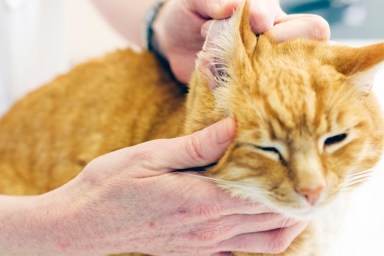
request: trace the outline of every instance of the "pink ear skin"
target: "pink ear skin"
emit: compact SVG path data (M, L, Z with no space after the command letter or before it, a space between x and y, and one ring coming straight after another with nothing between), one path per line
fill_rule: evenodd
M244 58L252 56L255 49L257 40L255 35L252 31L250 23L250 18L248 1L243 1L242 4L239 4L236 10L229 19L216 20L212 22L208 30L205 43L202 50L199 54L198 62L200 71L206 79L207 84L211 90L215 90L226 82L230 76L228 73L229 62L237 64L233 61L235 57L244 56Z
M220 86L220 81L224 80L228 75L225 70L226 66L225 61L222 55L225 50L224 47L224 42L227 38L230 27L230 19L225 19L221 20L217 20L211 23L207 36L205 43L202 50L199 54L199 63L200 69L203 73L207 81L207 83L210 89L213 90Z

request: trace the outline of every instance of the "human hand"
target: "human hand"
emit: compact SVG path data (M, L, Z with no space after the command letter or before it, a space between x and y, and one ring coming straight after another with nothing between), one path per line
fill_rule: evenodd
M158 49L170 63L170 66L176 78L181 82L188 82L194 67L196 53L201 50L209 25L210 19L220 19L229 18L238 4L241 0L167 0L162 8L154 24L154 27ZM304 15L286 15L282 10L280 6L279 0L249 0L250 4L251 19L251 23L253 30L257 35L267 31L278 41L283 41L294 38L308 38L320 40L328 40L330 35L329 25L324 19L319 16L306 14Z
M33 221L33 225L42 226L52 233L43 235L59 248L57 255L94 255L124 252L137 252L156 255L194 256L203 255L227 255L222 252L237 251L275 253L283 251L305 227L305 223L300 223L273 212L261 204L233 198L212 183L189 175L172 172L174 170L206 165L218 160L230 143L234 136L235 125L233 119L226 119L192 135L173 139L151 141L104 155L91 162L80 175L66 185L43 196L44 205L40 202L39 208L45 217Z

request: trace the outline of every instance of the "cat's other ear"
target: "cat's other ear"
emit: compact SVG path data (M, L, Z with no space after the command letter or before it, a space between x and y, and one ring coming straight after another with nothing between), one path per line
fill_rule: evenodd
M208 31L206 39L202 51L198 54L197 65L207 81L210 88L214 89L221 86L228 81L231 76L230 70L237 70L233 65L249 61L249 59L256 47L257 39L251 28L248 1L243 1L237 8L233 15L229 19L217 20L213 21Z
M334 46L328 47L325 53L322 57L324 63L334 66L336 70L346 76L346 81L350 84L357 87L364 92L369 92L372 88L375 76L380 69L384 67L384 43L383 43L357 48L342 46Z

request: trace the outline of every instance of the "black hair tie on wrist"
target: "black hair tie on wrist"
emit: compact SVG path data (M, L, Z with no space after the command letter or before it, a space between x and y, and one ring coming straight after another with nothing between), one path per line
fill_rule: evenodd
M178 82L179 85L183 92L187 92L188 90L186 86L184 84L177 81L177 80L173 74L168 61L163 54L159 51L157 43L157 41L155 38L155 32L153 28L153 25L161 9L166 2L168 0L161 0L157 2L156 2L148 12L146 16L145 25L144 41L148 51L152 52L157 58L164 67L166 69L170 72L169 73L174 80Z
M153 25L158 15L160 10L164 3L164 1L157 1L149 11L146 16L145 29L145 44L148 50L154 53L159 56L163 56L158 52L157 48L154 43L154 32Z

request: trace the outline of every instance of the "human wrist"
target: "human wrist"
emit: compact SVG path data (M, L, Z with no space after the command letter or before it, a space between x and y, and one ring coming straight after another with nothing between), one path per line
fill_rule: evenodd
M49 242L46 236L42 236L45 226L41 225L41 219L50 213L42 213L39 204L40 196L17 197L15 196L0 196L0 228L1 232L0 241L0 251L6 255L54 255L52 254L58 255Z
M118 204L113 204L118 198L110 198L112 194L118 194L122 189L118 186L114 186L101 179L99 173L94 170L83 170L83 172L70 182L58 189L47 194L42 209L56 209L47 220L41 220L46 226L45 230L41 230L41 235L48 234L53 238L48 242L57 253L52 255L60 255L83 256L117 254L121 252L139 252L138 247L140 245L132 241L131 235L135 233L131 227L135 227L126 211L123 217L123 223L119 218L126 209L121 209ZM135 231L142 229L137 227Z
M87 210L92 198L88 193L95 193L95 191L86 191L90 188L77 177L65 185L41 196L38 204L39 208L34 219L34 228L37 232L37 236L45 238L46 248L50 248L53 253L47 255L77 256L106 255L110 252L100 241L100 232L98 232L91 226L97 225L97 221L93 218L91 213Z
M161 0L163 1L157 1L153 6L149 12L147 16L146 31L146 46L149 51L160 57L165 60L167 60L166 51L165 53L164 45L165 33L164 29L162 16L163 16L165 6L166 6L168 1Z
M84 214L80 213L82 209L80 200L73 200L82 196L79 190L70 192L74 186L70 186L71 188L67 190L66 185L58 189L42 195L21 197L11 196L0 196L0 252L8 256L17 255L32 255L47 256L52 255L63 256L70 255L72 256L103 255L98 247L89 246L91 243L86 235L82 230L82 225L81 221L85 219Z

